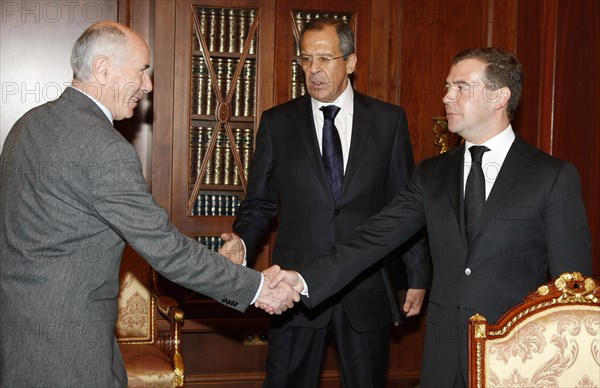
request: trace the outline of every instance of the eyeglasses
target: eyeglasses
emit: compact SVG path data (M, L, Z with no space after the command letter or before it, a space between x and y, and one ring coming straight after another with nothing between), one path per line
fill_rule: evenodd
M316 62L321 66L326 66L335 60L348 56L349 54L345 55L334 57L327 55L316 55L312 56L308 55L301 55L293 59L301 66L310 66L313 62L313 58L316 58Z

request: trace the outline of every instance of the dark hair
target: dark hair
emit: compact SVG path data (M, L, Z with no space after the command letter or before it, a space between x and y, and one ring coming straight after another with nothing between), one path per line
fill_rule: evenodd
M507 115L511 120L516 110L522 91L523 74L522 73L522 65L514 55L497 48L491 47L482 47L462 51L454 57L452 63L453 65L467 59L475 59L487 65L483 75L486 89L491 90L496 90L503 87L507 87L511 90L511 95L507 105Z
M347 60L349 55L355 52L354 34L347 23L340 19L316 18L306 23L303 28L300 35L300 43L304 35L308 31L319 31L324 29L325 27L330 26L334 27L337 33L340 42L338 48L343 55L345 60Z

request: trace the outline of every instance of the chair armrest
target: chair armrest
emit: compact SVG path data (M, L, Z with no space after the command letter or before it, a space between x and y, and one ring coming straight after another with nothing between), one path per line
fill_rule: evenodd
M172 358L175 371L176 385L178 387L183 386L184 380L184 366L183 359L180 348L181 342L181 326L184 321L184 312L179 306L176 300L167 296L160 295L158 288L158 283L156 271L151 270L152 293L156 303L157 309L168 321L170 325L170 339L168 342L171 359Z
M182 324L184 319L184 315L183 311L179 308L178 303L172 298L165 296L158 296L156 299L158 309L160 313L172 323L174 322L178 322Z

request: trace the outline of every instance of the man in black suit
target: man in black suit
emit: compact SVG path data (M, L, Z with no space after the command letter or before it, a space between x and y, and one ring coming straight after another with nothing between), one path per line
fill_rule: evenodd
M473 314L480 313L493 323L511 307L523 301L526 294L547 281L548 276L555 277L562 273L576 271L590 275L592 271L590 234L582 198L579 176L574 166L543 153L514 134L510 122L518 103L522 87L522 66L514 56L498 49L487 47L460 52L454 59L446 81L447 92L444 98L449 130L463 137L466 142L456 149L423 162L416 168L406 189L379 213L353 232L343 243L335 245L315 263L299 269L307 287L303 301L309 306L315 306L345 287L353 278L396 247L426 224L433 263L433 279L427 312L427 326L420 387L463 387L467 385L467 321ZM304 286L294 272L282 272L281 276L301 291ZM473 199L478 175L482 177L480 210ZM484 146L481 161L476 160L477 152L470 150L475 146Z
M247 249L248 259L253 257L270 229L270 222L278 215L277 241L272 255L273 263L286 268L298 268L315 260L328 245L344 238L356 227L383 208L405 185L414 164L405 114L402 108L368 97L353 90L347 76L354 71L357 59L354 49L354 38L349 26L338 20L315 19L304 28L301 35L301 55L297 60L303 69L309 94L265 111L262 115L246 198L239 210L233 229L235 234L224 234L226 244L221 252L233 257L240 235ZM301 308L272 320L269 332L269 349L265 387L317 387L327 335L331 331L336 341L344 387L385 387L391 321L399 322L402 315L388 273L395 271L380 260L327 303L311 311ZM402 254L408 270L408 289L403 311L409 316L418 314L431 275L425 243L405 245L393 255ZM325 125L327 114L320 110L323 106L337 107L338 115ZM336 155L331 151L329 134L340 136ZM394 273L396 280L406 271L402 268L402 274Z

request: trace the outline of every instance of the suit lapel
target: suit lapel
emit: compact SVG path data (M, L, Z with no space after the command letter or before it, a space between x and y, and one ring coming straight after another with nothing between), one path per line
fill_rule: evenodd
M481 229L494 217L498 210L504 207L507 202L511 201L511 196L519 185L520 181L532 173L536 170L536 165L531 162L529 158L532 152L537 151L520 138L516 137L505 159L488 198L485 204L476 229L474 233L474 239Z
M333 202L333 195L327 177L322 160L316 133L312 110L311 100L308 94L303 98L299 99L296 105L297 110L293 114L293 122L306 154L307 159L313 168L325 190L329 195Z
M345 172L342 190L340 199L343 195L346 189L349 185L353 175L361 161L363 152L367 143L366 138L367 140L372 127L372 116L364 102L360 93L354 91L354 106L351 142L348 158L348 161Z
M443 178L443 182L450 205L454 212L457 220L457 224L460 225L462 236L466 238L463 213L463 189L462 185L464 168L463 169L464 159L464 144L449 152L448 157L444 165L441 166L441 174Z

